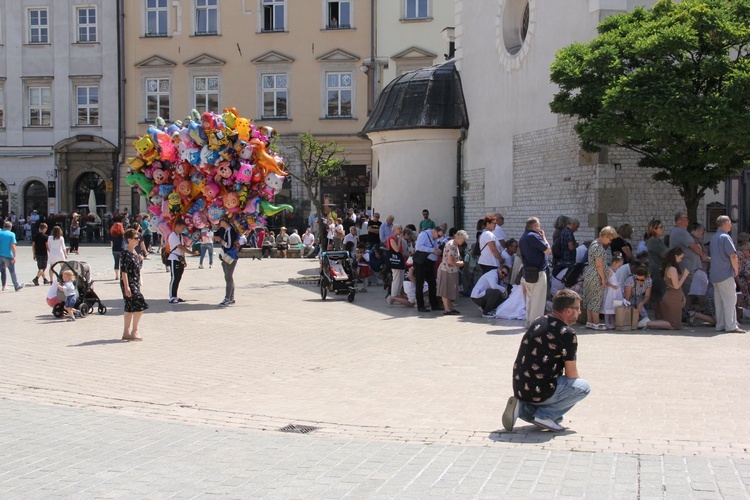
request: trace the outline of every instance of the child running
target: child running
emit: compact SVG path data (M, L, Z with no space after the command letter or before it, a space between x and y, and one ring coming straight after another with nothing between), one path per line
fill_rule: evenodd
M58 284L58 289L64 292L66 297L64 307L65 312L68 317L67 322L75 322L75 315L77 311L74 308L77 298L77 292L74 274L71 270L65 270L62 275L63 284Z

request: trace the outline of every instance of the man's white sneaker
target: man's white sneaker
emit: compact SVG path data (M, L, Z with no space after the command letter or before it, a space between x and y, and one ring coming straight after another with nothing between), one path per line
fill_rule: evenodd
M646 329L650 320L648 317L644 317L639 321L637 325L639 329Z
M225 307L229 305L230 303L231 302L227 299L224 299L223 301L219 303L219 307Z
M542 419L535 417L532 423L538 427L555 432L561 432L567 429L560 425L549 419Z
M520 407L518 404L518 400L513 396L511 396L508 401L505 409L502 416L502 423L504 428L508 431L512 431L520 412Z

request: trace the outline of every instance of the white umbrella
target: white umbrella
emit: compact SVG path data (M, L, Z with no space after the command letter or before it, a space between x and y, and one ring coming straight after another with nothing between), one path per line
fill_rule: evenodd
M97 213L96 203L96 199L94 191L90 189L88 204L89 212L94 215L95 223L101 223L101 219L99 217Z

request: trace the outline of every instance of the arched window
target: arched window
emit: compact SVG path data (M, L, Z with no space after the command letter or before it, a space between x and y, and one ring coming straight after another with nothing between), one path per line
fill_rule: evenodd
M0 182L0 216L5 217L9 212L9 198L7 186L4 183Z
M39 214L46 214L48 209L48 194L47 187L42 182L36 181L32 181L25 186L24 193L24 215L27 216L35 209Z
M75 186L75 205L76 209L85 209L85 212L88 213L90 192L94 190L97 205L103 211L106 207L106 199L105 182L101 176L94 172L86 172L77 179ZM104 213L99 213L100 217Z

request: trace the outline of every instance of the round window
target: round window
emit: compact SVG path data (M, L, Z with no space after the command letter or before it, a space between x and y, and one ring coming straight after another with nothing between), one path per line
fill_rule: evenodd
M535 22L535 0L498 0L497 47L501 63L510 71L519 68L529 49L531 40L534 30L533 26Z

